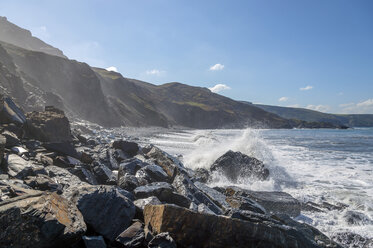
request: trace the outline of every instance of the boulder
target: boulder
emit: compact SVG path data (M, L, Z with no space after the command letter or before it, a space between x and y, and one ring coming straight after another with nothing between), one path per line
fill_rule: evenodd
M38 193L38 191L36 191L27 186L28 185L23 184L21 180L17 181L18 180L12 180L6 179L8 180L0 180L0 202L4 201L8 199L13 198L24 195Z
M65 115L63 111L60 110L53 107L47 106L43 112L39 112L35 111L33 112L27 113L27 126L26 131L28 136L35 139L39 140L43 142L56 142L71 141L72 139L69 121Z
M194 174L192 178L192 181L195 182L199 182L206 183L208 182L210 178L210 174L208 170L203 168L196 168L198 169L194 170Z
M116 178L112 171L104 164L96 161L92 163L93 168L93 172L99 184L110 185L115 185L116 183Z
M225 195L229 198L228 201L231 205L234 204L235 200L243 199L248 198L253 201L254 201L264 208L267 211L273 214L286 214L290 216L295 217L299 215L301 210L301 205L299 201L294 198L289 194L284 192L279 192L255 191L245 190L238 187L231 186L225 189Z
M68 247L77 242L86 231L86 225L81 214L78 209L64 198L54 193L43 193L39 192L37 193L24 195L1 202L0 203L0 247L51 247L52 243L54 247Z
M131 157L135 156L138 153L139 149L139 148L138 144L134 142L130 142L122 140L116 140L118 141L114 141L112 145L113 148L122 150L125 153Z
M48 176L56 183L62 186L64 192L70 188L74 188L80 186L88 185L87 183L82 181L76 176L69 172L68 170L53 165L45 167Z
M83 236L83 240L86 248L105 248L107 247L105 242L102 236Z
M176 193L174 188L169 183L163 182L155 182L157 183L152 183L145 186L141 186L135 189L134 192L136 199L148 198L149 197L154 196L156 197L161 201L166 203L173 204L184 207L188 208L190 205L191 201L183 195Z
M373 225L373 220L371 220L368 216L363 213L356 211L346 211L343 216L343 217L347 224L352 225Z
M135 214L135 207L130 199L131 197L130 193L115 186L81 186L73 189L73 190L63 193L73 202L74 202L84 217L84 221L98 233L107 239L112 241L129 226Z
M317 237L310 239L300 232L293 228L283 224L279 225L276 221L256 221L254 222L214 215L197 213L187 209L171 205L146 205L144 211L145 229L152 231L154 235L168 231L176 242L178 247L274 247L300 247L304 248L329 247L341 247L329 240L329 244L318 243Z
M140 184L137 177L129 174L125 174L124 176L119 177L117 184L119 187L125 190L131 191L131 192L135 189L140 186Z
M134 201L134 205L138 208L142 210L144 210L144 207L147 205L160 205L162 204L157 197L153 196L150 196L150 197L142 199L137 199L139 200Z
M239 152L234 152L230 150L216 160L210 168L211 171L219 171L223 173L228 179L235 183L236 183L239 178L244 178L251 177L256 178L260 180L265 180L269 175L269 171L260 160L246 155Z
M361 247L366 248L372 248L373 246L373 238L367 238L357 234L348 232L339 232L341 233L336 233L332 235L331 239L332 239L340 244L344 247L359 248Z
M24 183L30 187L36 190L47 191L55 191L58 193L62 193L62 186L52 180L49 176L41 174L40 174L36 176L29 176L24 179Z
M219 207L223 210L225 211L233 207L226 201L226 196L220 192L214 189L209 187L203 183L197 181L193 183L195 184L194 185L205 194Z
M153 239L149 242L148 247L151 248L175 248L177 247L175 242L168 232L162 232L164 233L160 233L153 237Z
M123 247L124 248L139 248L144 247L145 243L145 241L144 226L142 222L136 221L116 238L112 245L119 248Z
M216 214L222 214L223 212L209 197L196 187L186 173L178 173L174 179L174 180L172 184L178 193L189 199L197 205L204 204L212 211Z
M26 122L26 118L22 110L14 103L12 99L8 97L3 97L1 94L0 99L0 124L4 124L13 123L17 125L24 125Z
M71 142L48 142L43 144L43 147L49 151L54 152L55 152L60 155L69 156L73 158L77 159L78 162L80 162L79 160L81 157L81 155L77 152L75 148Z
M92 185L97 185L98 183L95 176L87 165L81 164L83 165L78 165L72 168L69 168L68 171L80 178L79 179Z
M137 178L141 178L149 182L168 182L169 180L169 178L165 171L159 166L154 164L150 164L152 165L147 165L136 172L136 176Z
M128 174L135 175L138 170L146 166L147 164L136 158L135 159L131 159L123 162L120 164L118 172L118 176L120 177L128 173Z
M6 142L6 137L2 135L0 135L0 164L1 166L4 157L4 153Z
M8 172L7 170L7 172L11 177L15 177L21 179L28 176L34 176L38 174L46 174L46 172L43 166L34 164L29 161L27 161L21 157L15 154L9 154L6 159Z
M6 137L6 142L5 147L8 148L12 148L12 147L20 145L20 141L16 134L12 133L14 132L6 131L5 131L1 134Z

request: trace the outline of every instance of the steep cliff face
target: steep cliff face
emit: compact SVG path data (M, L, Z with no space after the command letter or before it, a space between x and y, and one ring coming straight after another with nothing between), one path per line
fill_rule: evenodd
M8 21L6 17L0 17L0 41L2 41L30 50L43 52L48 54L66 58L62 51L52 46L47 44L41 40L33 36L30 31L22 28Z

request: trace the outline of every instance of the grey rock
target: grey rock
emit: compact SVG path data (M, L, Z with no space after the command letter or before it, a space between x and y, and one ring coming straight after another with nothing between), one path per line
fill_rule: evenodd
M58 193L62 193L62 186L52 180L49 176L41 174L40 174L36 176L29 176L24 179L24 183L30 187L36 190L45 191L55 191Z
M129 226L135 214L135 207L132 202L128 197L129 193L115 186L80 186L69 192L66 195L68 199L75 203L82 214L86 223L90 226L98 233L107 239L112 241Z
M145 186L141 186L135 189L134 192L136 199L149 198L147 197L155 196L161 201L166 203L173 204L184 207L188 208L190 205L190 200L184 196L175 192L174 193L175 189L169 183L163 182L155 182L157 183L152 183Z
M341 233L336 233L331 236L331 239L340 244L344 247L353 248L362 248L360 247L367 248L373 248L373 238L367 238L357 234L348 232L339 232Z
M86 248L105 248L107 247L105 242L102 236L83 236L82 238L84 242Z
M81 165L76 166L73 168L67 169L73 174L80 178L79 179L92 185L97 185L98 183L94 174L91 172L89 167L83 164Z
M2 135L0 135L0 165L1 165L3 160L5 147L6 143L6 137Z
M169 181L169 178L165 171L159 166L154 164L150 164L152 165L147 165L136 172L136 177L145 179L146 181L151 182L165 182Z
M49 166L45 167L45 171L46 170L49 177L56 183L62 186L64 192L70 188L74 188L79 186L88 185L87 183L82 181L76 176L69 172L68 170L52 165L53 166Z
M119 167L118 174L119 178L120 177L128 173L128 174L135 175L138 170L146 166L147 164L137 158L122 162Z
M28 186L24 184L21 180L17 181L18 180L11 180L8 179L4 180L0 180L0 202L4 201L8 199L24 195L37 193L39 192L32 189Z
M55 152L60 155L70 156L79 160L80 158L80 156L76 150L72 143L68 142L50 142L42 144L44 145L42 146L49 151Z
M0 122L1 124L10 123L14 123L18 125L24 125L26 122L26 118L22 110L14 103L12 99L8 97L3 97L1 94L0 99L0 107L1 105L0 112Z
M175 248L177 247L175 242L168 232L165 232L157 234L149 243L148 246L150 248Z
M6 148L12 148L12 147L20 145L20 141L16 134L15 134L12 132L8 131L4 131L2 134L4 137L5 135L6 141Z
M114 244L112 244L116 247L135 248L137 248L144 247L145 241L144 226L142 222L136 221L116 238Z
M192 177L193 182L197 182L206 183L208 182L210 178L210 174L208 170L203 168L197 168L194 172L193 179Z
M351 225L373 225L373 221L366 215L363 213L356 211L346 211L343 216L343 217L348 224Z
M113 148L122 150L125 153L132 157L136 155L139 150L139 148L138 144L134 142L130 142L122 140L116 140L118 141L114 141L112 145Z
M27 176L31 176L39 174L46 174L46 172L43 166L36 165L28 161L17 155L13 154L9 154L6 159L7 165L8 173L11 177L15 177L21 179Z
M197 212L205 214L212 214L214 215L215 213L209 209L206 205L202 203L203 204L199 204L197 208Z
M246 155L239 152L234 152L230 150L216 160L210 168L211 171L221 171L227 178L233 182L237 182L240 176L246 178L249 177L253 177L261 180L265 180L269 175L269 171L260 160Z
M209 187L203 183L197 181L193 183L197 188L207 195L215 204L224 210L224 211L229 209L233 207L226 201L226 196L220 192L214 189Z
M142 199L135 200L134 203L135 206L140 209L143 210L146 205L157 205L162 204L160 200L156 197L154 196L150 196L150 197Z
M96 161L92 163L93 169L93 171L97 180L97 181L99 184L110 185L115 185L116 183L116 177L113 173L106 165Z
M129 174L126 174L118 179L118 181L117 185L121 188L132 192L135 189L140 186L140 184L137 177Z

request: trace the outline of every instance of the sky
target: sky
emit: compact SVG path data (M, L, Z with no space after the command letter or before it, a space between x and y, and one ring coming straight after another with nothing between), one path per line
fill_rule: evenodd
M120 0L0 0L0 16L5 16L12 22L31 31L33 35L62 50L69 58L88 63L89 65L118 71L125 77L133 78L156 84L179 82L195 86L206 87L215 92L234 99L272 105L302 107L332 113L373 113L373 1L369 0L225 0L138 0L134 1Z

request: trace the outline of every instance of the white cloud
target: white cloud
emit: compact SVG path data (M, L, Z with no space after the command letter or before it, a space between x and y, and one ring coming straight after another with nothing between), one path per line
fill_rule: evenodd
M210 90L210 91L214 93L217 93L223 90L227 90L231 89L230 87L224 84L218 84L208 89Z
M118 72L117 68L113 66L106 68L107 71Z
M277 100L280 102L285 102L289 100L289 98L287 97L282 97Z
M146 74L149 75L154 75L159 76L165 73L165 71L162 71L157 69L154 69L146 71Z
M308 86L310 85L307 86L299 89L302 91L307 91L313 89L313 86Z
M214 71L223 70L224 69L224 65L217 63L219 64L216 64L212 66L211 66L209 70Z
M369 100L362 101L358 103L350 103L342 104L338 105L342 108L341 112L347 114L373 114L373 99L367 99Z
M327 105L309 105L305 107L308 109L317 111L324 112L328 111L331 108Z
M48 31L46 26L38 26L40 27L31 28L31 32L33 36L37 37L43 40L43 39L47 39L50 38L50 35Z
M298 104L292 104L294 105L288 105L287 107L295 108L299 108L302 107Z

